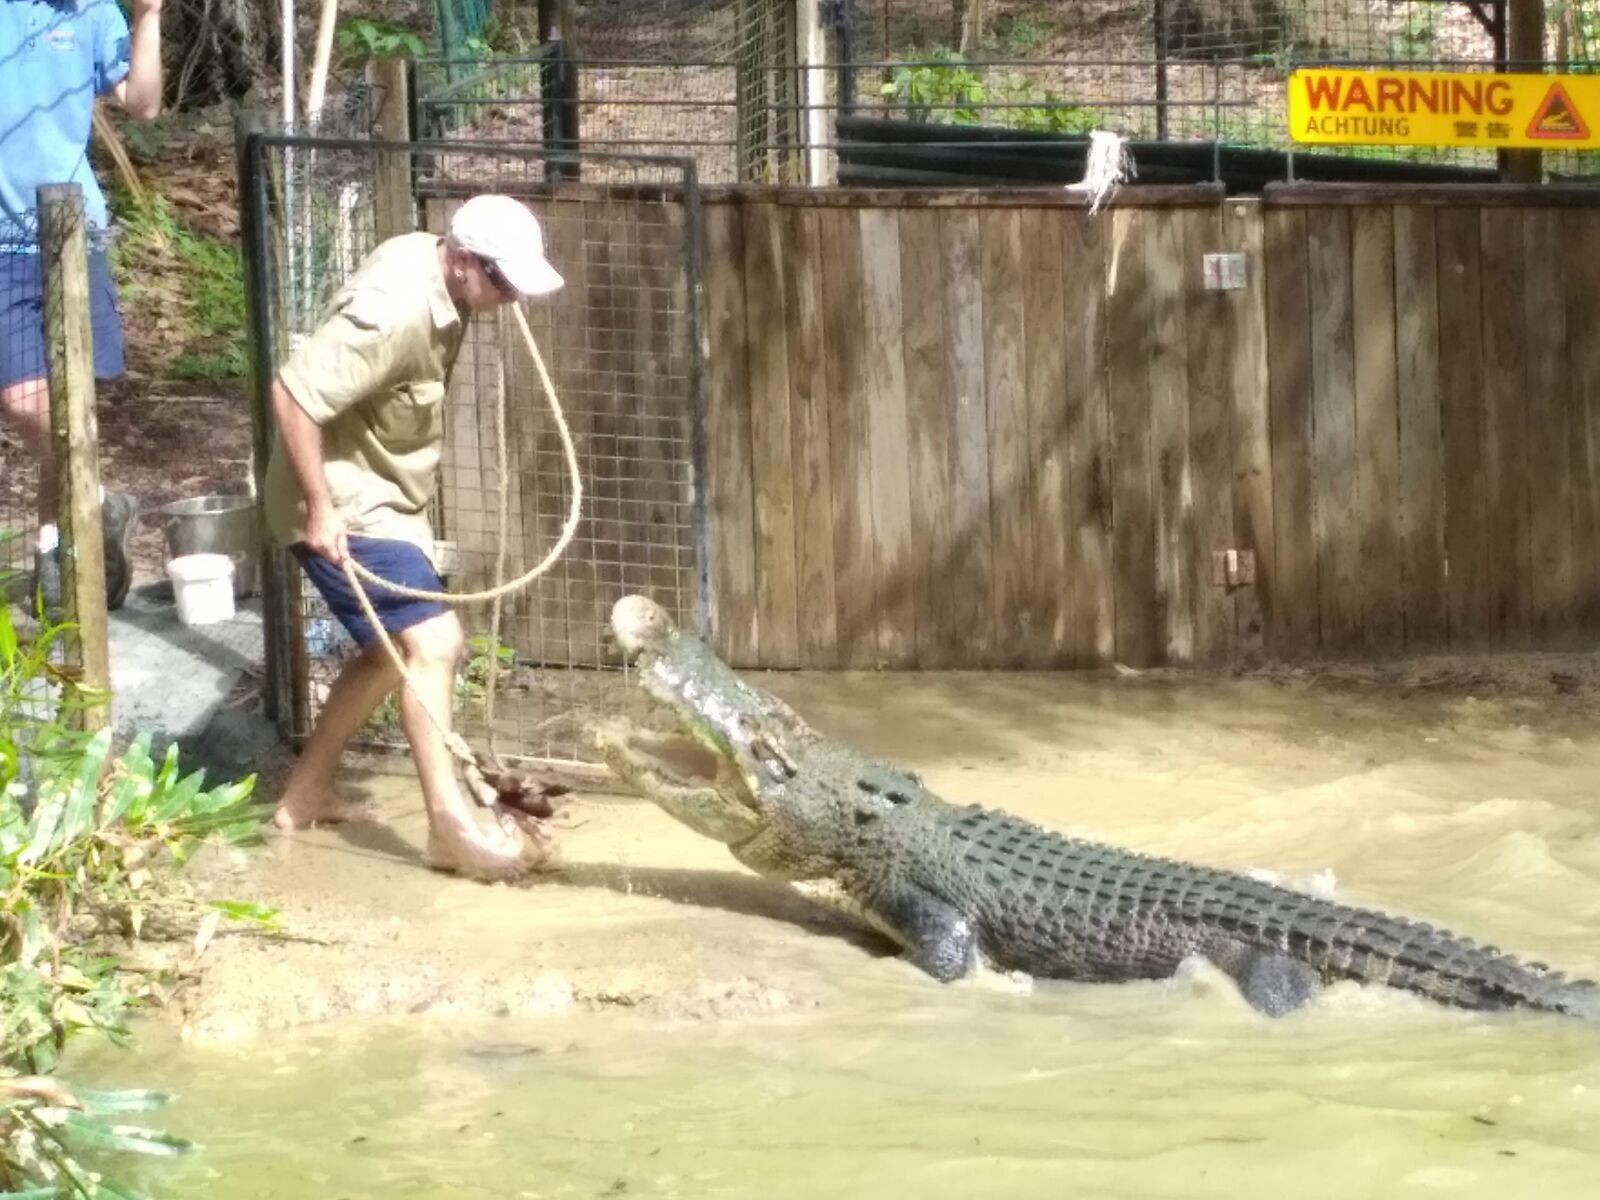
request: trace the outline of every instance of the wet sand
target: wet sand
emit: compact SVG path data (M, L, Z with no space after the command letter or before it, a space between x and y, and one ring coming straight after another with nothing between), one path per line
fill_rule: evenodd
M1586 660L1486 659L1470 672L1297 672L1245 679L1047 674L770 674L756 677L823 729L921 774L946 799L1007 808L1053 828L1127 847L1226 867L1263 870L1306 887L1335 887L1339 899L1420 917L1578 973L1600 974L1600 730ZM402 760L350 775L351 789L372 799L374 822L275 839L266 851L207 866L211 892L279 906L285 937L229 933L214 942L175 1016L191 1039L231 1039L353 1015L489 1015L625 1009L671 1018L745 1017L845 1004L864 980L921 981L884 942L745 870L723 850L633 797L575 796L562 815L561 867L527 885L487 887L430 873L420 865L421 806ZM1547 682L1564 671L1584 676L1576 697Z

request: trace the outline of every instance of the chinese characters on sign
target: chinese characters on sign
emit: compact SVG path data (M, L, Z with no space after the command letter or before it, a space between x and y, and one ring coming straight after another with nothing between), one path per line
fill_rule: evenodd
M1580 148L1600 146L1600 76L1416 72L1406 71L1310 69L1294 71L1289 80L1289 120L1292 139L1299 143L1499 147L1503 148Z

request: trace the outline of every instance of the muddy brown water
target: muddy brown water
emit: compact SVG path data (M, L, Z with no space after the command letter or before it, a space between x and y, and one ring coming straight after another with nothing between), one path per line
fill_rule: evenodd
M277 841L265 853L209 867L228 894L279 904L291 938L223 937L206 952L203 976L176 1019L146 1023L139 1052L80 1051L72 1078L175 1090L163 1124L202 1143L200 1154L135 1169L163 1197L967 1196L1592 1196L1600 1193L1600 1029L1553 1016L1459 1014L1388 990L1336 985L1307 1010L1276 1022L1254 1015L1215 971L1200 968L1167 982L1091 987L997 979L940 988L861 935L740 869L724 852L635 800L584 797L568 812L563 873L526 888L482 888L428 875L412 859L421 826L408 780L391 774L352 781L375 799L382 823ZM1503 686L1322 686L1302 678L1183 682L1051 676L781 676L762 679L820 727L920 772L946 798L1004 806L1058 829L1137 849L1247 870L1427 920L1577 973L1600 977L1600 705L1537 686L1540 668Z

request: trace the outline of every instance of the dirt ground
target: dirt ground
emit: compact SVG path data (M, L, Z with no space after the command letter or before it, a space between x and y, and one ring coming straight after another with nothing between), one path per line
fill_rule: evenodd
M1493 886L1453 887L1460 839L1544 838L1565 846L1568 820L1592 821L1591 780L1600 760L1600 665L1589 655L1419 660L1385 669L1324 667L1223 678L1149 674L760 675L819 728L920 773L947 799L1005 807L1054 828L1132 848L1239 869L1268 869L1289 880L1348 882L1358 898L1486 932L1582 969L1592 956L1578 926L1566 938L1547 916L1529 924L1491 905L1497 891L1522 887L1518 871L1484 868ZM265 850L214 856L199 867L207 894L274 905L282 912L282 935L224 931L207 949L168 1017L194 1039L223 1041L340 1018L415 1014L489 1016L633 1009L656 1018L698 1021L828 1006L854 986L920 979L879 937L744 869L727 852L634 797L580 794L559 814L560 865L526 885L488 887L431 873L420 864L423 815L404 760L372 760L347 775L351 792L372 802L372 822L271 838ZM262 781L263 800L277 789L272 775Z

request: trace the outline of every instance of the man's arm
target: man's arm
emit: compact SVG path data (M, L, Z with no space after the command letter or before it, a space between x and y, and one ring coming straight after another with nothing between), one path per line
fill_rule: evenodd
M135 0L131 37L130 64L128 74L112 88L112 96L132 116L141 120L149 120L159 115L162 106L163 76L161 58L160 25L161 0Z
M322 427L308 415L279 379L275 380L272 389L273 410L281 447L307 505L306 543L312 551L336 563L342 563L348 552L347 536L337 517L328 492L323 453Z

